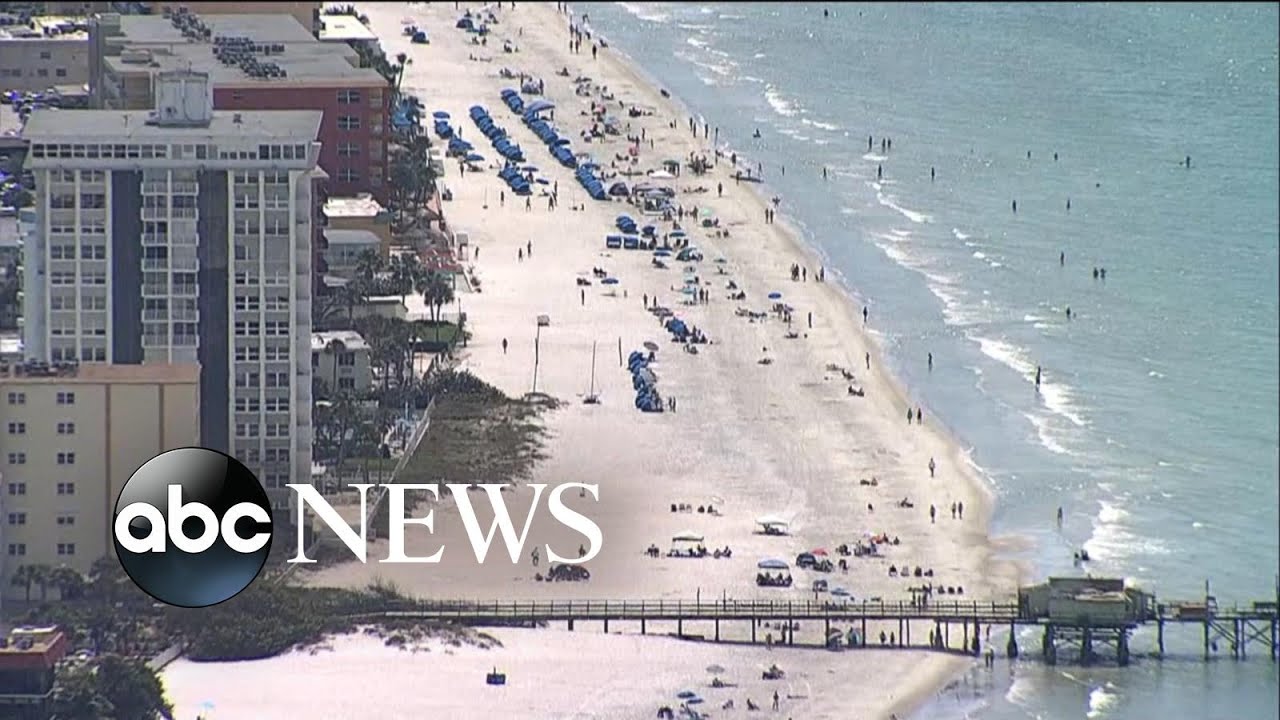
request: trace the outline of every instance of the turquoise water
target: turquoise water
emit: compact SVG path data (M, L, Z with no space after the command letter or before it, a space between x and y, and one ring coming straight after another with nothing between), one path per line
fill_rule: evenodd
M1070 573L1072 548L1087 547L1095 574L1126 575L1165 598L1200 596L1207 578L1221 601L1273 598L1280 553L1278 274L1280 171L1276 5L830 5L831 19L816 5L623 4L590 6L591 25L720 132L722 144L764 167L768 189L871 313L895 370L924 407L957 434L999 494L995 533L1027 537L1036 574ZM1169 636L1175 656L1161 663L1143 657L1127 670L1042 667L1032 662L975 675L922 715L983 718L1275 718L1280 694L1276 666L1264 660L1198 662L1198 632L1189 628ZM1140 632L1132 642L1136 653L1154 648L1153 634ZM1053 521L1059 504L1067 515L1061 532ZM1044 387L1035 393L1035 366L1043 367ZM1106 281L1092 278L1093 267L1106 267ZM892 149L881 154L880 137L892 137Z

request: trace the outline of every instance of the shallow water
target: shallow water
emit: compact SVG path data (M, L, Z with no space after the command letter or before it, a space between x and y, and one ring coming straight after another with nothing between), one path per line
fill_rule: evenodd
M1095 574L1129 576L1166 599L1199 597L1207 577L1220 601L1273 598L1280 547L1278 273L1280 179L1277 104L1277 8L1273 5L835 5L825 21L818 5L625 3L591 8L593 27L719 131L723 145L763 167L769 192L783 196L783 208L870 312L894 368L928 412L955 432L998 492L996 533L1028 536L1036 574L1071 573L1071 548L1087 547ZM1129 669L1043 668L1031 662L975 681L982 693L953 693L923 713L993 718L1277 717L1280 686L1274 665L1265 661L1200 663L1197 629L1171 633L1175 660L1140 659ZM1133 639L1135 653L1155 647L1151 633ZM1052 520L1059 504L1067 516L1061 532ZM1043 387L1034 391L1036 366L1043 368ZM1106 267L1106 281L1092 278L1093 267Z

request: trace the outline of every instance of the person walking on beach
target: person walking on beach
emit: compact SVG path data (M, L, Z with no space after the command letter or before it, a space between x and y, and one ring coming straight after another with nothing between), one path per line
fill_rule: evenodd
M963 515L964 507L962 501L957 503L957 508L958 518L962 520L963 519Z
M868 321L869 311L867 306L864 306L862 314L864 321L864 326Z
M825 282L825 266L820 266L818 277L818 282Z
M917 424L922 424L923 420L922 419L922 411L919 406L916 409L916 420Z
M1017 203L1016 199L1012 201L1012 211L1015 215L1017 212Z
M1042 374L1042 368L1038 365L1036 369L1035 380L1035 385L1038 392L1041 386Z
M883 168L882 164L878 164L877 169L877 179L879 180L883 178Z
M531 259L532 253L532 249L531 240L527 242L526 249L526 253Z
M504 355L508 354L507 353L508 347L508 341L505 337L502 340L502 347Z
M931 478L935 477L936 465L934 458L931 457L928 466Z
M780 699L779 694L775 689L773 696L773 704L772 706L774 711L778 711L779 707Z
M581 305L585 307L585 290L580 290L581 300Z
M907 410L907 421L909 425L912 423L913 419L913 415L912 411L909 407Z
M504 207L505 205L505 191L500 191L500 206Z
M807 282L807 267L801 269L802 281L803 282Z
M526 196L526 212L532 211L531 210L531 197L533 196Z
M809 329L813 329L813 316L812 312L808 312L807 316Z
M523 248L518 248L518 261L523 261L524 257L524 252Z
M936 524L936 507L931 504L930 506L929 513L931 520L931 524Z
M929 351L927 359L928 369L930 373L933 368L933 355Z
M1060 505L1057 510L1057 524L1060 529L1063 524L1064 517L1064 513L1063 509Z
M723 183L721 182L722 183L718 183L717 188L719 197L723 197Z
M826 167L824 166L822 169L822 174L823 180L827 180L828 178L828 172Z

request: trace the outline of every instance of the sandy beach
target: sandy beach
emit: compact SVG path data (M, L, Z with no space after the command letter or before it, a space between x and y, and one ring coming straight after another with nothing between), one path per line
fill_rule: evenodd
M483 291L459 293L473 338L460 352L460 366L515 397L532 390L537 315L551 318L540 333L537 389L565 403L544 417L550 438L531 483L599 483L601 499L569 498L570 504L600 524L606 541L586 583L538 583L527 557L512 565L501 546L478 568L456 516L446 504L437 508L435 535L409 530L409 554L427 555L447 547L440 565L378 565L386 547L372 545L369 565L347 563L304 575L316 585L362 586L378 578L423 598L812 599L811 582L820 577L862 599L906 600L919 579L890 577L889 566L932 568L934 586L963 586L963 599L1009 598L1017 578L1014 566L993 560L988 531L991 497L957 445L924 414L922 425L905 420L917 403L881 367L873 332L878 318L872 297L865 328L862 309L836 282L816 282L820 263L786 222L787 198L781 198L776 223L765 224L767 200L753 183L735 183L727 156L704 176L685 170L668 184L679 192L674 202L719 221L718 231L681 223L705 258L694 270L710 301L694 305L683 302L684 262L657 269L649 251L606 250L604 239L621 213L672 230L622 201L593 201L498 95L519 82L499 75L503 69L542 80L560 133L606 168L643 133L636 162L619 161L617 170L653 171L667 158L714 157L710 139L689 132L689 118L610 48L569 53L569 18L550 4L506 6L483 47L453 25L461 11L441 4L360 4L389 57L404 51L411 59L402 84L432 111L442 110L490 162L483 173L462 173L451 158L444 181L454 196L443 208L451 230L469 232L473 249L463 260ZM627 637L598 636L599 628L579 628L577 633L504 631L507 658L475 660L476 667L538 658L520 669L538 686L551 676L576 678L598 698L608 688L609 704L565 710L563 692L526 693L513 705L441 699L416 711L462 717L652 717L661 699L703 679L707 663L751 665L758 684L757 666L775 662L808 680L804 697L787 703L786 716L817 718L884 718L920 703L971 661L918 651L827 653L796 649L774 657L763 647L720 647L634 634L639 629L611 627ZM850 557L848 573L797 572L791 589L756 587L756 562L765 557L792 559L800 552L852 543L870 532L900 539L875 558ZM548 181L538 191L559 190L555 209L537 192L527 206L496 176L495 153L468 117L469 106L484 105ZM663 398L676 398L677 411L649 414L636 410L630 376L619 360L648 340L659 344L653 367ZM684 353L643 304L654 299L709 337L697 354ZM732 559L665 558L673 536L686 530L704 536L707 548L732 547ZM530 532L530 545L548 543L570 556L583 538L551 522L544 510ZM591 126L590 104L607 98L624 132L584 144L580 131ZM778 515L791 523L789 537L757 535L756 517ZM400 33L404 19L428 30L430 45L413 45ZM590 382L593 343L596 347L595 385L601 404L582 404ZM771 292L793 308L791 327L771 310ZM714 505L719 513L671 512L671 504ZM746 716L742 697L733 711L721 711L717 695L715 717ZM616 285L600 285L596 267L619 279ZM805 267L807 280L792 281L791 265ZM731 280L747 298L729 299ZM527 503L533 494L526 487L512 494ZM653 543L662 551L657 559L643 553ZM963 519L953 518L951 507L963 503ZM851 383L865 390L863 397L848 394ZM740 309L768 315L752 321ZM631 106L650 114L628 117Z

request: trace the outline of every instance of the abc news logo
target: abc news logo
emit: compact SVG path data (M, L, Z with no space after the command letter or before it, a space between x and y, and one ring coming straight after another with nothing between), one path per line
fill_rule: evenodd
M113 527L114 545L121 564L134 583L157 600L178 607L199 608L218 604L239 594L259 576L271 552L274 519L266 492L252 472L232 457L210 449L191 447L164 452L143 465L129 478L117 502ZM534 498L522 530L517 530L499 484L480 485L494 514L486 535L466 484L447 484L477 563L482 563L499 536L513 565L522 557L533 519L547 484L529 483ZM597 556L604 542L599 525L564 502L568 492L598 500L598 485L567 483L553 487L547 494L547 511L560 524L582 535L586 542L576 557L562 557L548 544L544 552L550 562L582 564ZM407 517L406 492L426 492L439 500L439 485L383 484L389 509L388 556L380 562L397 564L440 563L444 548L429 556L409 557L405 548L406 526L419 525L434 533L434 510L419 518ZM312 486L290 484L297 501L298 549L290 563L312 563L303 549L304 510L308 505L360 562L367 562L367 520L363 511L358 531L347 523ZM365 506L371 484L352 484Z
M236 596L258 577L270 554L273 530L271 508L265 490L251 471L234 458L213 450L189 446L160 454L141 466L127 481L117 501L113 530L115 550L124 570L139 587L158 601L179 607L198 608L217 604Z

